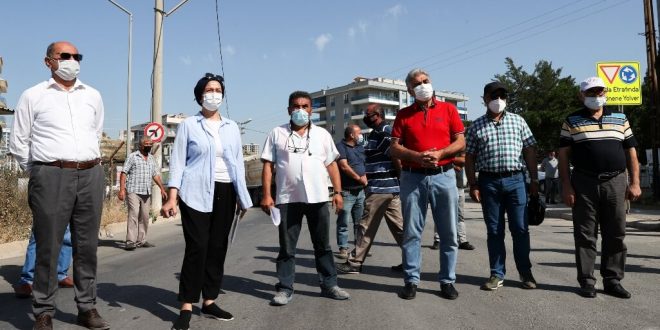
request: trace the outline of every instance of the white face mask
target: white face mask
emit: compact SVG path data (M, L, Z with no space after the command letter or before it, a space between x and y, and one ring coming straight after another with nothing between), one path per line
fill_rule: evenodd
M205 93L203 96L203 102L202 106L206 109L210 111L217 111L222 103L222 99L223 95L222 93L211 92L209 93Z
M488 109L492 112L496 114L498 114L504 111L506 107L506 101L498 98L498 99L493 100L488 103Z
M426 83L428 84L421 84L415 87L413 90L415 94L415 99L421 102L425 102L431 99L433 95L433 88L431 83Z
M606 103L606 98L605 96L602 96L598 97L585 97L584 104L587 108L594 110L597 110L603 107Z
M361 133L360 135L358 135L356 139L356 143L359 145L362 145L364 141L364 137Z
M80 71L80 65L78 61L72 60L58 60L58 69L54 73L60 78L65 81L72 81L76 79Z

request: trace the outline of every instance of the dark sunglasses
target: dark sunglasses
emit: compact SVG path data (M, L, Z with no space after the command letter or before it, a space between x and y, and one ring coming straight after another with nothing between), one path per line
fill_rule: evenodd
M61 53L59 53L59 58L53 58L51 59L60 60L69 60L72 58L77 61L79 62L82 61L83 57L83 55L81 54L74 54L63 52Z
M374 116L378 115L378 113L374 112L370 114L368 114L368 113L364 115L364 117L369 118L373 117Z
M491 100L495 100L499 98L499 99L506 100L508 96L506 92L500 90L492 93L490 95Z
M585 96L589 97L593 97L601 95L604 91L606 89L599 87L595 88L592 88L587 90L583 92Z
M205 78L208 80L216 80L223 83L224 79L222 76L213 74L211 73L206 73L204 77Z

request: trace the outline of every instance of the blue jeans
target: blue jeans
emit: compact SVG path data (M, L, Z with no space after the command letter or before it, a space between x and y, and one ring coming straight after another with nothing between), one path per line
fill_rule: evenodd
M358 225L363 213L365 198L364 189L347 189L341 192L343 199L343 208L339 213L337 219L337 244L339 248L348 249L349 215L350 215L353 221L353 226L354 240L355 238Z
M506 253L504 240L505 236L505 212L506 212L509 224L509 229L512 234L514 258L518 272L522 274L531 272L531 263L529 258L530 250L530 242L526 212L527 197L524 177L522 173L503 178L479 176L479 185L483 215L487 230L487 242L491 274L503 279L506 272L505 262L506 258Z
M72 255L72 251L71 234L68 225L64 235L63 241L58 260L57 270L58 274L58 280L60 281L67 277L68 270L71 263ZM25 261L22 270L19 282L19 284L33 284L36 256L36 243L34 237L34 233L32 233L29 240L27 248Z
M444 284L456 282L455 269L458 249L457 234L458 193L456 187L455 171L452 170L434 175L428 175L402 171L400 184L402 211L404 220L404 231L402 249L405 283L418 284L420 280L421 256L421 238L426 219L427 207L430 204L434 222L440 237L440 264L439 281Z

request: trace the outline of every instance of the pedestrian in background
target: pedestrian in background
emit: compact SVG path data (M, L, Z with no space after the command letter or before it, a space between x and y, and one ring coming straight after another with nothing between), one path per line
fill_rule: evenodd
M310 119L312 111L312 101L309 92L295 91L289 95L288 104L289 123L274 128L267 136L261 156L263 167L262 177L263 197L260 204L263 211L269 215L275 207L279 212L281 221L278 226L279 240L279 251L276 261L276 266L278 281L275 294L271 300L271 305L280 306L288 304L293 297L294 288L296 248L302 225L302 218L306 218L314 250L315 263L321 289L321 296L337 300L345 300L350 298L349 294L337 285L337 275L329 240L330 220L328 205L328 184L325 172L329 175L333 189L332 204L337 213L342 209L342 190L339 172L336 160L340 156L328 131L313 124ZM276 201L272 199L271 182L274 174L276 185Z
M475 248L467 239L466 227L464 219L465 192L466 180L464 165L465 163L465 156L463 152L456 156L453 163L456 174L456 184L458 191L458 205L457 228L458 249L467 250L474 250ZM434 241L430 248L433 250L438 250L440 243L440 237L434 224Z
M457 224L458 196L453 162L455 155L464 149L464 127L455 105L436 99L429 74L421 69L415 69L409 72L405 80L408 92L415 98L415 103L399 111L394 122L392 134L391 154L395 157L401 159L402 165L400 189L404 224L403 253L404 287L398 295L403 299L414 299L420 279L421 261L421 238L426 219L427 208L430 203L434 222L440 235L440 266L439 279L442 298L455 299L459 296L454 286L456 278L455 271L458 248L456 228Z
M166 217L176 215L178 200L185 242L185 252L181 270L178 299L181 303L180 314L172 328L176 330L188 329L192 311L192 304L198 302L201 294L203 300L201 314L207 317L225 321L233 320L233 315L216 305L216 300L221 290L230 231L236 210L240 210L242 216L252 204L246 184L240 129L237 124L230 119L221 117L219 109L226 91L223 76L208 73L194 86L194 96L201 109L196 115L186 118L178 127L176 137L171 151L169 189L168 200L162 207L161 213Z
M632 296L620 283L624 276L627 248L624 242L626 231L626 197L635 202L641 195L639 176L639 165L635 148L637 143L625 114L613 112L605 107L607 99L607 89L602 79L598 77L590 77L581 82L579 97L585 107L567 116L562 126L560 138L559 161L560 176L562 181L564 203L572 208L577 278L580 288L579 292L583 297L592 298L596 297L594 267L597 251L598 228L601 232L601 257L600 272L603 279L604 293L626 299ZM569 167L569 159L574 168L571 174Z
M36 241L34 237L34 233L32 230L28 244L24 263L18 283L13 286L16 298L28 298L32 296L32 287L34 280L34 276L36 260ZM67 226L58 258L57 265L57 272L58 286L61 288L70 288L74 286L73 279L68 275L68 271L72 258L72 246L70 228Z
M506 272L505 226L505 212L513 242L514 261L524 289L535 289L537 284L531 272L530 249L530 239L526 214L527 192L523 170L526 165L530 176L529 195L538 196L538 172L536 159L535 140L525 120L520 115L505 111L508 91L505 85L499 82L492 82L485 85L484 89L483 100L487 107L486 113L474 121L467 132L466 171L471 197L475 202L480 202L487 231L487 241L490 269L490 277L480 288L484 290L496 290L503 285ZM479 171L478 181L474 172Z
M336 143L336 147L339 153L339 157L337 161L339 169L342 189L343 206L338 215L337 220L336 232L337 236L337 243L339 250L336 256L341 259L347 259L349 256L348 235L349 217L352 223L352 231L355 239L357 239L357 227L363 214L365 197L364 188L367 184L367 178L365 174L365 153L363 145L363 137L359 125L350 125L345 128L344 137L340 142Z
M558 193L559 179L559 171L558 167L559 163L558 159L555 156L554 150L549 151L547 156L542 162L540 170L545 172L545 200L546 204L556 204L555 197Z
M147 248L156 246L146 240L150 217L152 180L158 185L161 197L164 202L167 198L167 193L161 181L160 170L157 165L154 158L150 153L153 143L149 137L144 136L140 141L139 146L139 150L132 153L127 157L120 175L120 186L118 194L118 198L122 201L126 200L128 210L127 225L127 231L125 245L125 250L133 250L137 247Z
M383 217L396 243L401 247L403 239L403 220L401 210L399 179L401 165L399 160L392 158L390 154L391 134L392 127L385 122L382 108L377 104L369 104L362 120L372 130L369 134L365 152L366 159L365 164L368 183L366 189L365 211L360 220L356 237L355 249L350 253L347 261L336 265L339 272L350 274L357 274L361 272L363 263L368 255ZM402 271L402 265L391 266L393 271Z
M35 318L34 329L52 329L52 318L56 310L55 301L58 285L57 271L58 259L67 227L70 226L74 253L73 274L76 301L78 310L77 323L87 328L107 329L111 326L96 311L97 249L104 193L104 175L101 163L100 141L103 131L104 108L100 92L77 79L83 57L71 42L62 41L49 44L44 61L51 73L51 78L26 90L19 99L10 138L9 150L22 169L29 172L28 198L33 217L33 229L36 246L35 276L33 286L33 311Z

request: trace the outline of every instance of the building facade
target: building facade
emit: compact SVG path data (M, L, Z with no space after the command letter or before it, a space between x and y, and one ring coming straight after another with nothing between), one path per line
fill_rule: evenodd
M161 145L163 158L162 167L164 169L168 169L172 146L175 138L178 126L187 116L181 113L177 114L164 114L161 118L161 123L164 127L165 135L163 139L160 143ZM131 127L131 135L132 151L138 150L139 146L139 142L144 135L144 128L151 122L146 122Z
M313 113L312 120L314 124L326 128L336 141L342 139L344 130L348 125L353 124L359 125L364 135L372 131L362 122L367 106L371 103L381 104L387 122L393 122L399 109L403 108L413 103L414 99L409 95L404 81L385 78L371 78L356 77L352 82L346 85L322 90L311 93ZM464 104L469 98L461 93L435 90L435 94L438 99L456 105L462 119L467 121L467 109Z

